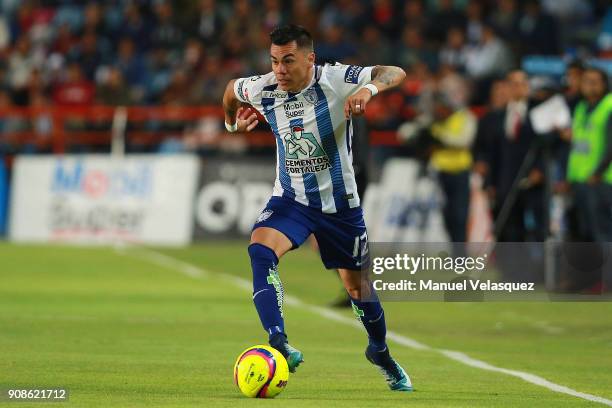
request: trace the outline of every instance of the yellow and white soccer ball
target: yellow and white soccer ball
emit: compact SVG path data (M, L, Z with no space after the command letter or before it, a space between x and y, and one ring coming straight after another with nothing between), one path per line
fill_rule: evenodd
M245 396L252 398L273 398L281 392L287 385L289 374L288 365L285 358L275 349L266 345L258 345L247 348L239 355L234 366L234 382Z

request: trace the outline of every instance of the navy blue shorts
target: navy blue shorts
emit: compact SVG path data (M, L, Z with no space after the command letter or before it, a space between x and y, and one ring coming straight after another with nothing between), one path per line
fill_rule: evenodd
M310 208L293 200L281 197L273 196L269 201L254 225L253 230L260 227L267 227L275 229L287 236L292 243L294 249L303 244L310 234L314 234L318 243L321 259L327 269L338 268L357 270L367 267L369 263L367 233L361 207L348 209L332 214L323 213L319 210Z

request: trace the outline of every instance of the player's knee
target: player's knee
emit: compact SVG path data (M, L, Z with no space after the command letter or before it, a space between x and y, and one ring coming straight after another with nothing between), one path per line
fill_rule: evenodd
M292 248L292 243L285 235L278 231L267 227L259 227L252 232L250 244L259 244L272 250L278 258L279 258Z
M353 299L357 300L361 300L362 295L362 291L360 286L357 286L355 287L350 286L346 288L348 295Z
M345 283L345 288L347 292L352 299L363 301L368 299L372 296L372 292L371 287L368 282L362 281L358 282L351 282Z
M278 258L274 250L267 246L259 243L253 243L249 245L248 250L249 256L251 260L251 263L261 263L265 264L274 265L278 264Z

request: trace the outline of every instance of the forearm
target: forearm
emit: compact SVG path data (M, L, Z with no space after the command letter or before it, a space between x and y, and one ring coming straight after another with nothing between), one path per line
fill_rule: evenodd
M377 66L373 68L371 76L372 76L372 80L370 83L376 86L380 92L396 87L403 81L406 76L404 70L398 67L392 66Z
M238 110L240 106L240 101L236 97L234 91L234 84L235 80L231 80L226 87L223 97L223 108L225 116L225 122L231 125L236 124L236 115Z

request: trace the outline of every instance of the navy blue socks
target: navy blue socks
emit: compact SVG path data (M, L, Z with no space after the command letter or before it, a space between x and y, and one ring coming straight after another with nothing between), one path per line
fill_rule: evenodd
M386 344L385 340L386 336L386 326L384 314L381 304L375 292L373 287L370 287L371 293L369 298L362 300L351 298L353 310L356 316L363 324L368 334L369 343L372 348L377 351L381 351L386 348Z
M253 276L253 300L261 321L262 325L271 338L278 333L284 333L284 325L282 305L283 303L283 288L277 271L278 259L273 250L261 244L256 243L249 246L248 250L251 261Z

